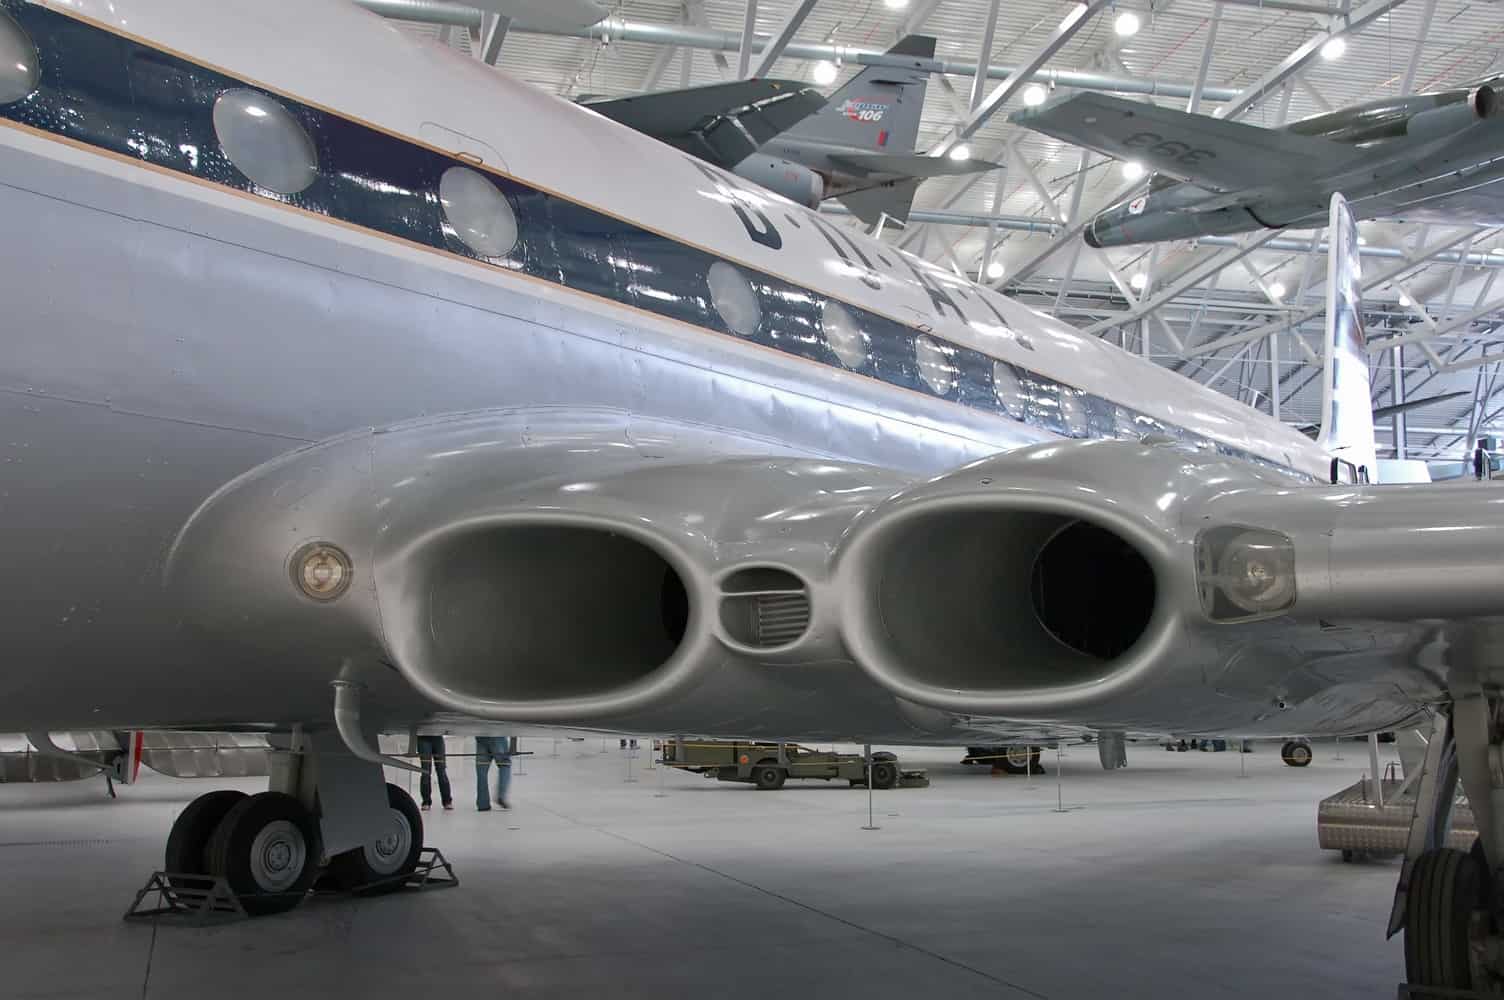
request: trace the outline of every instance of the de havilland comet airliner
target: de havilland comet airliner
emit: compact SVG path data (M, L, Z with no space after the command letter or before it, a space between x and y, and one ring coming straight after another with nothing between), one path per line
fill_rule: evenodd
M597 115L401 32L350 4L277 0L230 7L179 0L0 0L0 217L4 222L0 563L0 726L57 753L48 731L171 729L264 733L278 748L268 793L209 792L183 811L168 837L167 870L223 875L254 913L291 908L321 870L353 886L411 871L422 843L422 820L406 793L384 783L375 736L458 716L523 725L781 739L985 743L1005 734L1139 731L1265 735L1363 733L1438 718L1426 764L1435 802L1448 802L1458 763L1482 833L1483 855L1432 850L1445 810L1419 825L1398 913L1416 944L1412 977L1449 977L1481 899L1428 887L1487 883L1504 831L1488 808L1504 593L1504 495L1480 486L1367 486L1375 462L1350 221L1337 198L1323 433L1318 440Z

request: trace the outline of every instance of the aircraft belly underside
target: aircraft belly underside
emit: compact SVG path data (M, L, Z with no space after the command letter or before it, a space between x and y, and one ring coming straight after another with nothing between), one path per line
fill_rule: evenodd
M10 316L47 336L21 338L0 369L7 434L0 585L13 603L0 628L13 668L0 680L0 729L277 726L328 718L334 679L364 685L367 717L398 728L440 710L530 724L756 736L961 740L1017 720L1022 727L1241 732L1349 732L1402 721L1437 692L1427 632L1372 593L1352 604L1331 595L1330 576L1343 554L1322 532L1344 513L1343 498L1315 488L1294 517L1320 571L1301 577L1301 602L1245 624L1214 624L1203 614L1197 531L1222 507L1236 523L1284 530L1290 478L1164 442L1043 442L1041 433L915 396L912 400L703 334L679 335L619 312L610 317L548 291L471 278L422 257L242 208L37 155L0 145L0 212L35 243L11 261ZM1402 507L1410 523L1474 524L1449 502L1426 496ZM1441 553L1487 576L1486 545ZM1458 614L1482 614L1451 586L1440 588ZM1431 569L1408 548L1386 565Z

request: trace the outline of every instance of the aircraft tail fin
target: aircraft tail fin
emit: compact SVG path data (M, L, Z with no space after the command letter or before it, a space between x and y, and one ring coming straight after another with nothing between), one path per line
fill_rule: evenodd
M1331 198L1328 235L1329 253L1326 299L1322 423L1317 442L1332 457L1334 482L1377 480L1376 448L1368 360L1362 314L1361 293L1362 275L1356 224L1345 198L1337 192Z
M867 66L832 95L823 109L800 122L787 135L855 149L910 154L916 145L929 74L922 66L934 58L935 40L932 36L909 35L888 50L888 55L908 58L913 64L905 67Z

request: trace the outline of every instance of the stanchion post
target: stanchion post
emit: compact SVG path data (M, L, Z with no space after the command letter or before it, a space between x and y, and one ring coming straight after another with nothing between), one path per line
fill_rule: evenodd
M862 827L863 830L872 831L880 829L875 823L874 813L871 744L864 744L864 765L868 795L869 813L868 824Z

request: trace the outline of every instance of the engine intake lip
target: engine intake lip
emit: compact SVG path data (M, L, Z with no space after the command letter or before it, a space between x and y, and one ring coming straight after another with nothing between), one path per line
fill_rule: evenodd
M694 554L648 526L594 513L531 511L464 518L422 534L379 557L375 575L387 647L398 670L420 693L448 709L482 717L521 722L550 722L606 717L642 709L682 692L713 659L707 655L713 638L704 622L704 608L713 604L705 574ZM457 625L451 628L440 621L450 603L441 576L446 558L491 543L504 553L513 541L520 549L549 550L562 561L541 580L513 587L502 596L515 603L509 621L535 629L524 670L516 670L515 681L495 685L502 693L486 692L482 667L471 660L456 666L455 647L476 640ZM662 619L609 620L611 608L583 607L571 633L560 630L558 652L568 657L580 648L576 643L592 639L591 629L604 627L611 642L625 641L627 661L600 670L601 685L583 687L578 663L564 683L540 665L536 613L555 614L549 602L560 596L597 597L610 591L611 573L639 586L627 596L641 613L662 614ZM565 573L555 571L570 555L594 549L610 559L575 565L583 590L575 589ZM499 591L480 578L470 599L481 606ZM634 645L657 624L666 631L659 642ZM488 637L482 626L480 639L506 637L500 628ZM549 546L562 539L566 552ZM659 659L660 643L671 650ZM508 664L496 662L504 676ZM546 633L541 648L548 652Z
M1039 490L1018 486L901 499L855 528L838 557L834 582L843 599L842 630L847 648L869 676L900 698L947 712L1037 717L1090 708L1124 694L1141 684L1169 657L1181 616L1171 588L1176 580L1175 542L1158 525L1094 491L1085 494L1064 492L1058 483ZM920 658L913 653L912 630L895 615L894 590L883 581L903 565L902 547L926 541L925 534L948 519L990 516L1012 521L1035 533L1032 552L1017 557L1023 576L1014 590L1022 605L1014 609L1022 632L1018 650L1022 661L1031 656L1053 656L1059 681L1025 664L1023 683L1006 677L1001 662L997 673L1006 683L982 683L963 668L920 673L909 666ZM1099 659L1070 648L1041 617L1029 590L1041 550L1077 521L1112 533L1138 553L1153 575L1155 592L1152 610L1136 639L1118 656Z

